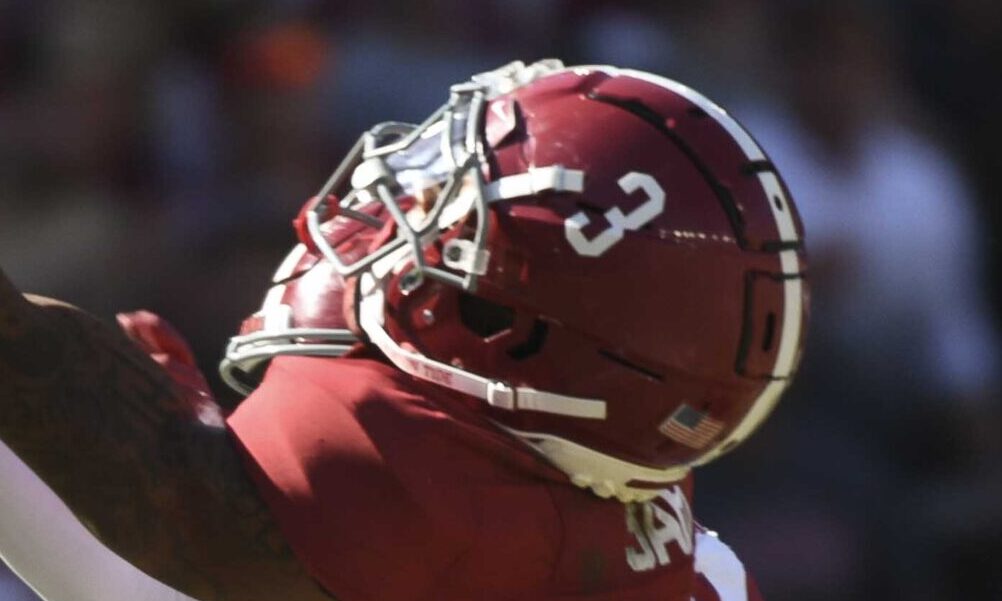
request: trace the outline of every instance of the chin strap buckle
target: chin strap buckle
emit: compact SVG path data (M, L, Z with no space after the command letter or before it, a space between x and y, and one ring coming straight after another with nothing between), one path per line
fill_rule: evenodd
M517 409L517 397L516 392L513 388L502 382L498 381L489 381L487 388L486 400L490 406L511 411Z

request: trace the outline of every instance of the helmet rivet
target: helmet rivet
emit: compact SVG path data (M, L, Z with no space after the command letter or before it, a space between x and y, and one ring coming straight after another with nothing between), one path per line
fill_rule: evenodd
M461 247L457 245L451 245L446 250L446 258L451 261L458 261L462 259L463 251Z
M435 318L434 314L431 310L426 308L422 311L421 315L423 320L427 325L431 325L435 322Z
M411 271L402 276L399 283L399 287L402 293L408 294L418 288L423 281L423 277L417 271Z

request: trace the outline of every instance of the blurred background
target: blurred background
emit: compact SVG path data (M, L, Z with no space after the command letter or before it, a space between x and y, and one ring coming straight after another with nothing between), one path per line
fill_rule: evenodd
M1002 3L991 0L877 0L835 3L805 0L440 0L352 3L309 0L0 0L0 263L23 289L70 300L108 318L117 310L145 307L165 315L191 338L204 369L212 375L226 340L258 305L271 272L295 240L288 222L366 126L387 119L419 121L445 99L448 85L517 58L561 57L568 63L603 63L647 69L686 82L723 104L754 133L784 175L806 223L814 291L811 328L801 376L775 416L741 451L700 472L696 513L738 551L769 601L872 599L1002 599L1002 434L999 341L1002 138ZM0 601L33 600L29 592L0 567Z

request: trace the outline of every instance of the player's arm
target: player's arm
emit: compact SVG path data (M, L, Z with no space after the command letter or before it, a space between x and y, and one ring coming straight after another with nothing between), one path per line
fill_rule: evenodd
M187 409L169 376L116 329L71 306L47 299L23 296L0 271L0 438L61 497L87 527L110 549L161 581L200 600L330 600L296 562L245 474L237 451L220 423L205 423Z

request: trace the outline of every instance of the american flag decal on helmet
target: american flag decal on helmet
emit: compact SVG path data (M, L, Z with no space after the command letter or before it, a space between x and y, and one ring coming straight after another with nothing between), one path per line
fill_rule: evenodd
M700 449L706 447L724 428L724 423L713 419L707 414L701 413L687 404L683 403L659 427L659 431L666 436L680 443L695 449Z

